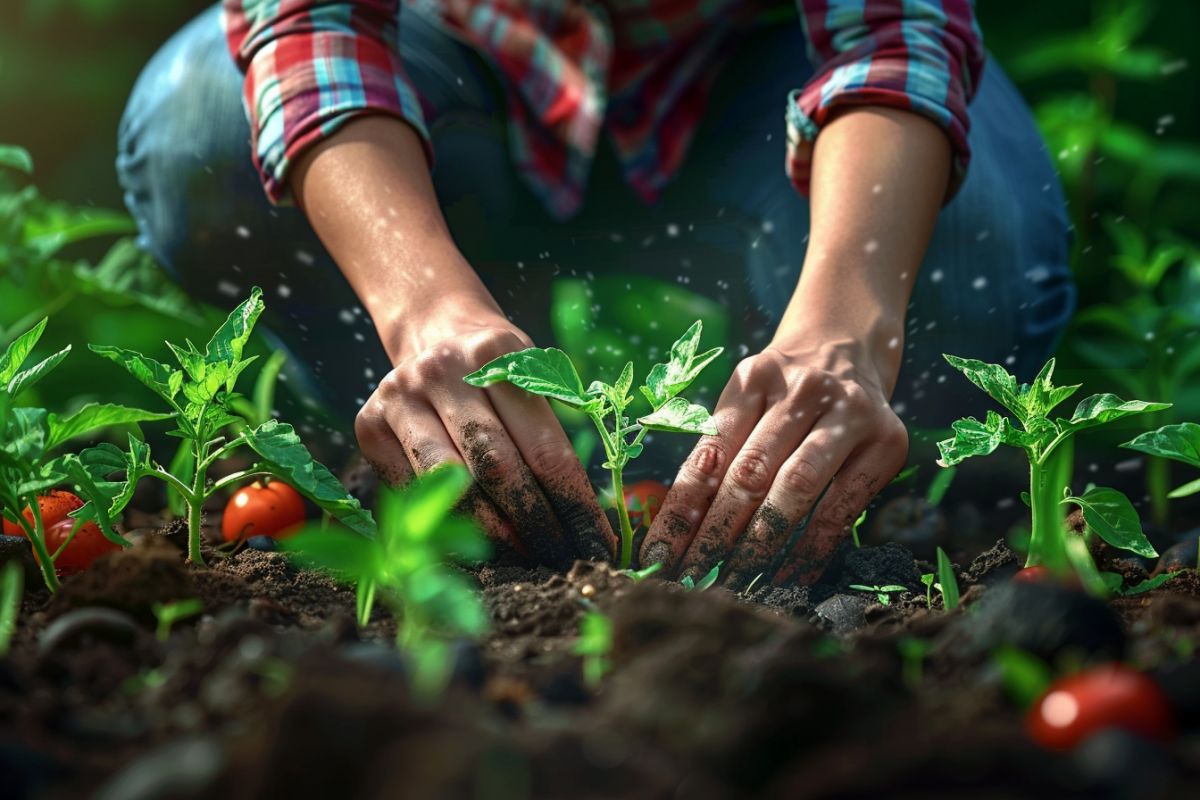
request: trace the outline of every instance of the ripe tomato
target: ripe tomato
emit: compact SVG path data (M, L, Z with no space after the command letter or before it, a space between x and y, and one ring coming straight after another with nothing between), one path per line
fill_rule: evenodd
M267 536L278 539L283 538L297 531L305 521L306 513L302 497L293 487L281 481L257 482L239 489L226 504L222 521L222 534L224 539L231 542L257 536Z
M635 529L643 523L643 515L645 519L645 525L647 529L660 508L667 494L667 488L663 483L653 480L642 480L625 487L624 492L625 503L629 513L630 523Z
M1162 741L1171 737L1174 727L1170 705L1165 694L1153 679L1138 671L1120 664L1107 664L1055 681L1028 712L1026 726L1031 738L1042 747L1053 750L1069 750L1092 734L1104 728L1119 728L1150 739Z
M44 527L47 531L51 526L66 518L70 512L82 507L84 503L80 498L71 492L63 490L53 490L44 495L40 495L37 500ZM13 536L26 536L23 528L14 522L4 519L2 528L4 535ZM33 518L31 509L27 507L23 513L26 520L32 524Z
M100 555L122 549L119 545L106 539L94 521L89 521L81 526L65 549L54 561L55 571L60 576L77 573L87 569ZM45 539L46 548L52 558L69 536L76 521L70 517L60 520L46 528Z

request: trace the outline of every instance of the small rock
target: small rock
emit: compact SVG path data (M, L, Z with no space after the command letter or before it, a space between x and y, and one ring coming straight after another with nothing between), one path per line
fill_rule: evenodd
M834 633L849 633L860 629L866 625L865 611L869 601L865 596L860 596L844 594L837 594L820 603L814 610L816 615L830 624Z
M246 545L252 549L265 552L274 552L277 548L277 543L274 538L267 536L253 536L246 539Z

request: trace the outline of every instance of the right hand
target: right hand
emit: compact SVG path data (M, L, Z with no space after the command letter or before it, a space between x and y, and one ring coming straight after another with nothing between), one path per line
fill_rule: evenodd
M407 337L409 342L398 351L395 365L357 415L355 433L364 456L386 483L394 486L449 461L465 464L475 481L462 503L463 510L477 519L500 552L512 551L556 568L565 568L575 558L612 560L617 541L584 470L547 401L505 383L483 389L467 385L462 378L496 357L532 346L531 340L496 309L484 309L465 315L460 308L448 315L435 315L437 323Z

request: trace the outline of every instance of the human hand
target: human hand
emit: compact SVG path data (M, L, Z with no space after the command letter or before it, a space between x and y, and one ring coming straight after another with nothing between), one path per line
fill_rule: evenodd
M412 476L448 462L465 463L475 481L463 503L463 510L477 519L499 550L511 550L557 568L567 567L574 558L612 559L617 540L596 498L586 473L547 402L508 384L479 389L463 382L463 377L500 355L533 346L531 340L504 317L489 299L478 303L460 298L407 327L403 343L395 346L399 358L359 413L354 428L363 454L388 485L401 485Z
M840 340L814 348L774 343L764 351L741 362L720 398L713 416L720 435L703 437L681 469L647 535L641 553L642 566L664 561L667 573L699 579L721 560L720 581L733 589L742 589L761 575L775 583L816 580L868 501L904 466L908 444L907 430L887 402L896 374L895 356L876 358L860 341ZM791 533L811 511L813 515L799 540L788 550Z

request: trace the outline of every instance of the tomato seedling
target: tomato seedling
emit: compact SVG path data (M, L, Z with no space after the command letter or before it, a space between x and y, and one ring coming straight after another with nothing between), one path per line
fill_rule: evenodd
M719 571L724 562L720 561L707 573L698 581L694 581L691 575L684 576L680 583L686 591L694 591L701 592L705 591L715 584L719 576Z
M1031 708L1026 719L1027 731L1036 743L1050 750L1070 750L1093 733L1108 728L1119 728L1153 740L1164 741L1170 738L1174 730L1173 714L1167 696L1153 679L1141 672L1121 664L1107 664L1054 681Z
M574 365L565 352L556 348L530 348L499 357L463 379L472 386L483 387L506 381L533 394L553 399L588 416L596 427L607 458L603 466L611 471L613 498L624 498L622 474L629 461L642 455L644 438L651 430L716 436L717 427L706 409L679 396L723 350L721 346L697 354L702 327L698 320L671 347L668 362L655 364L639 391L650 404L651 412L634 419L625 413L635 398L631 394L634 377L633 363L628 361L614 384L594 380L586 389ZM633 529L625 503L617 502L621 541L619 568L629 568L632 558Z
M303 526L306 516L302 497L295 489L281 481L276 480L267 482L257 481L240 489L231 496L224 509L222 520L222 537L227 542L242 541L254 536L265 536L279 539L296 532Z
M152 459L148 444L130 437L126 451L107 443L81 452L79 458L96 485L104 490L109 516L120 513L130 499L137 481L148 476L164 481L184 501L188 526L188 556L191 563L204 564L201 548L201 519L203 503L208 497L247 480L266 476L283 480L352 530L373 537L376 528L372 517L326 467L315 461L291 426L272 418L250 427L236 412L236 379L256 358L243 358L243 351L264 308L261 289L255 287L246 301L239 305L216 331L202 352L189 341L183 346L167 343L181 370L136 352L112 346L91 345L92 351L120 365L170 407L167 416L178 426L170 433L185 440L191 450L190 480L184 480ZM246 447L258 456L252 466L209 482L207 475L212 465ZM110 481L111 474L121 472L123 477ZM230 428L230 439L221 433Z
M203 601L198 598L190 598L168 603L154 603L151 608L157 622L156 629L156 638L163 643L169 640L172 628L178 622L201 613L204 609Z
M869 586L857 584L851 584L848 588L858 591L869 593L873 593L878 603L885 606L889 606L891 602L890 594L906 591L906 587L898 585L887 585L881 586L875 585Z
M581 620L579 637L573 649L574 653L583 657L583 676L587 686L594 689L600 683L604 676L611 668L610 655L613 643L612 621L599 611L588 611Z
M397 621L396 645L411 658L413 690L425 698L439 693L451 673L453 637L481 635L487 628L487 617L480 600L465 575L447 564L452 560L479 562L490 556L490 545L473 520L452 513L472 480L464 466L448 464L426 473L398 492L385 491L380 497L380 523L375 538L346 535L343 531L308 529L282 542L280 547L304 564L315 567L356 585L358 625L367 626L376 598L387 604Z
M1074 438L1079 432L1138 414L1151 413L1168 408L1169 404L1132 400L1127 402L1112 394L1095 394L1080 401L1070 418L1050 418L1052 410L1076 392L1081 386L1055 386L1052 382L1055 359L1049 360L1031 384L1018 384L1016 378L998 365L946 355L946 360L1014 416L1010 418L989 409L984 422L971 417L953 422L954 437L938 443L941 467L950 467L971 457L988 455L1004 444L1024 450L1030 465L1030 488L1026 498L1032 512L1032 525L1026 566L1044 566L1056 574L1064 574L1073 567L1080 569L1068 549L1062 504L1080 505L1088 529L1114 547L1149 557L1158 556L1141 530L1140 520L1130 501L1117 490L1091 486L1080 496L1071 496L1069 489L1074 465L1073 452Z

